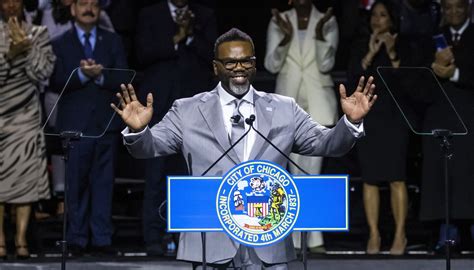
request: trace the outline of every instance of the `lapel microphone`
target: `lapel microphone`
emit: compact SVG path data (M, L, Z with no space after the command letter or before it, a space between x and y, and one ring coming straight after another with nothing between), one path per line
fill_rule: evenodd
M250 116L250 117L245 119L245 123L251 126L253 126L253 122L254 122L256 118L254 114L253 114L251 115Z
M241 118L241 116L239 115L235 115L231 117L230 118L233 124L238 124Z

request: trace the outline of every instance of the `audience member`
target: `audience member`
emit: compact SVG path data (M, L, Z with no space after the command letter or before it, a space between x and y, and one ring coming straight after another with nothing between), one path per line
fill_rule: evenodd
M269 24L267 35L267 49L264 64L266 69L272 73L278 73L275 89L276 93L294 98L299 106L308 113L315 120L325 126L332 126L336 124L338 117L337 101L334 89L334 84L329 73L335 62L335 55L338 43L338 26L330 7L325 14L318 11L310 0L298 0L292 2L293 8L283 13L279 13L276 9L272 9L273 17ZM291 154L291 158L308 173L320 174L322 165L322 157L315 157L296 154ZM308 236L308 246L313 252L317 251L316 247L324 245L321 232L310 232ZM300 233L293 233L293 239L296 248L301 248L300 239ZM291 164L289 168L292 174L303 174L298 168Z
M73 75L59 103L57 125L58 131L70 130L83 132L83 134L98 135L107 128L111 115L104 106L113 101L114 95L111 88L117 85L112 81L114 76L106 76L103 72L103 68L127 68L125 52L119 36L97 26L101 8L98 0L75 0L71 6L71 13L74 18L74 26L53 42L54 51L58 58L50 85L53 90L61 91L71 73L76 67L80 67ZM113 229L111 219L112 194L114 181L114 162L116 151L118 123L112 122L106 133L99 138L84 138L73 142L70 150L66 177L69 187L67 201L69 207L67 231L67 240L72 252L80 255L88 244L89 236L89 227L91 231L91 250L99 254L115 252L110 248Z
M0 150L2 157L0 164L0 258L6 258L6 246L3 222L5 203L14 204L16 208L16 233L15 237L16 255L18 259L28 258L29 254L26 233L31 210L31 203L49 197L48 175L46 168L45 142L41 127L41 109L39 100L38 83L48 78L52 73L55 59L46 28L29 24L24 20L23 7L23 0L0 0L0 12L2 20L0 24L0 113L1 139Z
M144 94L151 90L157 98L152 120L152 124L158 123L170 107L175 99L192 96L197 93L211 89L212 75L211 71L212 47L217 35L216 20L211 10L187 0L167 0L147 7L142 10L139 16L136 40L136 46L138 62L144 70L144 77L140 87L141 99L145 99ZM187 174L187 169L184 160L178 155L166 158L156 158L147 160L146 183L143 214L144 238L148 255L161 255L166 244L163 240L166 224L159 216L159 207L166 198L164 175L171 174Z
M453 136L451 150L453 155L449 162L450 215L454 224L448 229L444 223L440 229L439 241L434 249L438 252L444 252L445 241L452 238L458 246L460 238L459 225L469 225L473 223L474 213L471 206L474 205L474 169L472 165L474 161L473 155L474 151L474 136L471 132L474 128L474 92L474 55L472 51L474 47L474 29L469 19L469 0L441 0L443 18L446 24L441 30L447 42L449 47L436 52L432 66L432 70L438 77L449 98L469 130L467 136ZM423 140L423 170L420 215L422 220L438 220L443 223L445 216L445 190L444 169L441 150L438 139L426 136ZM455 115L447 113L443 108L445 96L438 96L436 101L431 106L426 113L424 130L450 127L459 121ZM446 228L449 232L446 236Z
M395 233L390 251L391 255L403 255L407 242L405 234L405 223L407 212L408 195L405 182L406 178L406 166L408 135L407 127L398 109L375 71L378 66L387 66L398 67L407 60L402 53L403 43L398 36L398 17L389 1L375 1L370 11L370 26L371 32L370 37L363 38L354 44L348 74L349 82L356 80L359 75L374 76L376 84L381 89L378 93L379 99L371 114L366 117L365 124L367 135L357 146L359 162L363 181L363 199L367 222L369 227L369 239L367 245L367 254L375 254L380 251L381 239L378 224L380 203L379 186L387 182L390 187L392 213L395 221ZM387 121L391 122L388 126Z

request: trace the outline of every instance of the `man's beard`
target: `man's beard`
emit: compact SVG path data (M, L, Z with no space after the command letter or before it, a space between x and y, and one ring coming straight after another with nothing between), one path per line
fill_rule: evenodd
M238 85L232 83L232 81L229 81L229 88L231 91L232 92L238 96L242 96L245 94L246 94L250 87L250 82L247 80L248 81L244 84Z

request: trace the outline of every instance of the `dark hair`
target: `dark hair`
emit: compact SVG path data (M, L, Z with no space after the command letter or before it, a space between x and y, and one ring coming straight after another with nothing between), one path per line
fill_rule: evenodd
M250 43L252 47L253 52L255 53L255 49L254 44L252 39L249 35L242 31L236 28L231 29L220 36L217 39L214 46L214 57L217 58L218 52L218 47L223 43L233 41L245 41Z
M468 0L463 0L465 6L469 7L470 3L470 1ZM445 4L446 0L441 0L440 3L440 4L442 8Z
M99 7L102 9L106 8L110 3L109 1L105 0L98 0ZM77 4L78 0L73 0L73 3ZM62 0L58 0L60 1Z
M382 4L386 9L390 19L392 23L392 27L390 28L390 32L395 33L399 33L400 17L397 7L389 1L385 0L377 0L371 5L369 20L375 7L378 5Z

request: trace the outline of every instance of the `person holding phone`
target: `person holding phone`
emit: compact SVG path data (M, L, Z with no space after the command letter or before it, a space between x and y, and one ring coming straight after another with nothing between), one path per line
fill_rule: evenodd
M441 34L447 44L444 48L437 47L431 67L468 130L468 134L464 136L455 136L452 140L452 150L453 155L449 162L450 183L450 209L452 224L448 229L445 224L440 225L439 239L433 251L439 253L444 253L446 239L454 240L455 247L459 247L462 241L471 245L472 241L461 239L463 232L474 240L474 226L473 228L474 212L470 206L474 205L474 155L474 136L472 130L474 130L474 73L474 28L469 19L469 0L442 0L441 4L443 17L446 24L441 30ZM426 221L438 221L442 223L445 217L445 189L443 169L439 141L432 137L423 137L423 169L420 211L420 219ZM429 130L435 128L451 126L459 121L456 117L452 117L443 111L441 103L445 103L445 97L441 97L430 106L425 115L424 129Z

